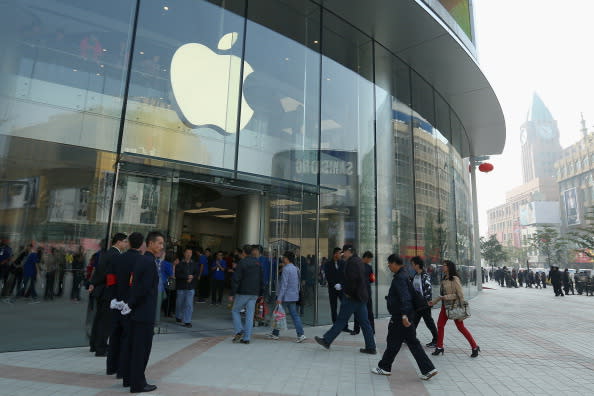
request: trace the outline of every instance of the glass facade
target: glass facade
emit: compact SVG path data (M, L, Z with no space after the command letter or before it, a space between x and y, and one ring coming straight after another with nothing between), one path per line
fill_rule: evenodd
M444 98L414 70L373 39L312 1L216 0L141 1L7 0L0 2L0 183L0 234L12 249L12 258L2 265L2 297L8 304L0 304L0 351L85 345L87 294L83 287L102 239L115 232L163 230L172 248L190 245L230 252L243 243L260 243L271 271L268 293L275 293L275 264L284 250L295 251L301 270L304 299L302 314L307 324L329 324L328 294L320 268L334 247L353 242L360 254L368 250L373 253L378 282L372 289L377 314L387 315L384 301L391 279L384 260L391 253L425 258L437 285L440 277L437 264L446 257L459 263L467 296L477 293L468 162L459 154L470 150L465 128ZM30 256L35 268L34 287L23 288L23 265ZM41 302L25 298L34 290Z

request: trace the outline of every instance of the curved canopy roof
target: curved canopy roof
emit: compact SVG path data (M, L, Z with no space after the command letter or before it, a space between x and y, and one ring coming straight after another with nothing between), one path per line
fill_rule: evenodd
M404 60L428 81L448 101L466 129L470 140L470 152L463 152L464 156L473 156L499 154L504 150L506 135L504 116L497 96L469 49L429 7L419 0L369 0L365 1L323 0L323 6L350 22Z

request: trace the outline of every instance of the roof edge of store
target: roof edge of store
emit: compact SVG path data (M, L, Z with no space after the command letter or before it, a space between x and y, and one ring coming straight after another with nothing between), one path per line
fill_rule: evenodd
M503 112L496 94L474 57L475 48L469 47L470 40L462 40L429 5L420 0L395 1L391 0L369 0L365 2L357 2L338 0L322 0L323 6L355 26L372 37L383 46L406 62L434 87L452 107L466 129L470 143L470 153L463 153L467 156L491 155L500 154L505 147L506 127Z

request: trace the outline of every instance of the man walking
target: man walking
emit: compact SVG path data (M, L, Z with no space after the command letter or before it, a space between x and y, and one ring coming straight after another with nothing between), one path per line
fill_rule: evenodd
M561 288L561 283L562 281L561 276L561 272L559 271L559 267L556 265L552 265L548 277L551 282L554 289L555 296L564 296L564 295Z
M245 245L242 250L241 259L236 268L232 281L232 286L229 298L229 302L233 302L232 315L235 332L233 343L249 344L253 325L255 305L258 296L262 296L264 292L263 275L263 270L256 258L251 255L253 247L249 245ZM242 324L241 317L241 311L245 308L245 325Z
M315 337L316 342L328 350L334 340L345 327L350 317L354 314L356 319L359 321L365 340L365 348L360 349L360 353L372 354L376 354L376 346L372 329L368 319L367 306L367 302L369 298L367 288L367 280L365 274L364 265L352 245L345 245L343 248L343 256L346 261L345 265L344 286L344 295L336 321L332 327L321 337Z
M399 256L393 254L388 257L388 266L390 270L394 275L387 298L387 307L392 317L388 327L387 346L382 358L377 367L371 370L372 373L379 375L390 375L392 365L398 353L403 342L406 342L421 372L420 379L427 380L439 373L424 351L419 341L416 336L416 330L410 320L414 321L414 311L411 292L414 292L411 285L402 260Z
M107 342L110 331L110 306L111 294L108 290L107 277L108 272L112 265L112 261L124 251L128 248L128 243L126 234L122 233L116 233L112 239L112 245L110 249L100 255L97 265L93 272L90 282L89 291L95 299L96 306L96 312L94 317L90 339L90 352L95 352L95 356L107 356Z
M148 384L145 377L145 371L150 355L155 325L159 277L156 260L161 254L164 248L164 235L157 231L151 231L146 238L147 250L144 255L138 257L133 269L129 306L131 313L131 340L130 349L131 353L130 366L130 393L150 392L158 388L154 385ZM122 314L126 313L123 309Z
M143 242L144 238L142 234L134 231L128 238L130 249L121 255L114 258L111 272L110 283L114 282L112 298L110 305L111 309L112 324L107 357L107 366L106 371L107 375L117 374L117 378L123 378L123 383L125 387L129 387L129 369L128 365L130 357L130 315L122 315L117 303L124 304L129 303L130 291L130 280L134 265L140 256L140 248Z
M428 302L432 300L432 288L430 276L424 271L424 262L419 256L415 256L410 260L416 273L413 278L412 283L414 290ZM425 346L432 348L436 347L438 332L434 321L432 317L431 307L427 304L427 308L417 313L414 318L414 327L417 328L421 318L424 320L425 324L432 334L432 341Z
M342 287L344 283L344 260L341 259L341 254L342 250L338 247L334 248L332 258L328 260L324 263L323 268L327 282L328 294L331 312L332 323L334 324L337 319L338 300L342 301L343 296ZM348 320L347 322L342 330L351 334L351 330L348 327Z
M177 292L175 317L176 315L176 322L181 323L182 326L190 328L192 327L192 318L194 301L194 297L196 285L196 279L199 278L200 274L198 266L192 259L192 251L189 247L184 250L184 257L175 268L176 286Z
M373 309L372 295L371 288L371 284L375 282L375 276L371 262L373 259L373 254L369 251L365 251L362 257L363 265L364 263L365 274L367 281L367 290L369 297L367 304L368 319L374 334L375 334L375 329ZM353 332L352 330L351 334L356 335L360 333L360 325L357 319L355 319Z
M299 300L300 278L299 271L294 264L295 256L293 252L287 251L283 254L282 261L282 271L279 284L279 288L276 300L276 305L284 304L289 313L292 318L297 334L296 342L301 343L306 339L303 328L300 316L297 310L297 301ZM270 339L278 340L280 332L276 327L269 336Z

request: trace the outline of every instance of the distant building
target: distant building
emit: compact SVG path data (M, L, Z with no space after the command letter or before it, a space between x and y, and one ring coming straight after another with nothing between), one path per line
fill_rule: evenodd
M562 230L569 231L574 227L584 224L584 218L589 208L594 207L594 135L589 133L585 127L585 122L582 118L582 138L577 142L563 150L561 157L555 164L556 173L559 189L559 200L561 208Z
M523 184L507 192L505 203L488 210L488 235L495 235L502 245L517 248L526 247L526 239L534 232L528 232L525 228L536 229L543 224L559 224L559 213L558 209L559 193L555 172L555 163L560 158L562 150L559 140L559 131L556 121L540 97L535 92L525 123L521 126L520 135L522 146L522 166ZM558 210L550 211L544 216L546 211L542 211L542 216L532 216L529 222L522 223L522 211L526 212L527 208L541 208L546 207L551 208L556 205Z

